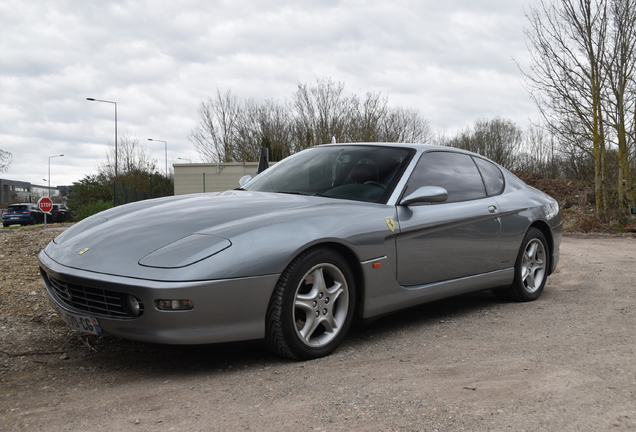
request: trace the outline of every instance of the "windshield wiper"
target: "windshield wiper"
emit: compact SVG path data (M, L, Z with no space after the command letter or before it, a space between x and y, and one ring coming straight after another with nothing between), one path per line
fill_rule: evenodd
M290 194L297 195L310 196L314 194L312 193L296 191L286 191L281 190L277 191L272 191L272 192L277 193Z

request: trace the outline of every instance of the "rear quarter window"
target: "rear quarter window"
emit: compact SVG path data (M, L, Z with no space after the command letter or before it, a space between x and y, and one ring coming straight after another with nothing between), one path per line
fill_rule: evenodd
M500 169L494 164L486 160L475 157L473 159L481 174L485 185L488 196L493 196L501 194L504 188L504 176Z

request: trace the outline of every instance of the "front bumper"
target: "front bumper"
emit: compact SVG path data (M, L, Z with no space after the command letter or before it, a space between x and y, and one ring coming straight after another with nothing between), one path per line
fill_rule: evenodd
M558 264L560 256L560 245L562 240L563 232L563 224L559 223L556 227L551 228L553 245L552 249L552 253L550 262L549 275L553 274Z
M42 276L50 302L58 308L74 314L96 317L103 332L126 339L165 344L202 344L257 339L263 338L265 334L265 318L269 300L280 275L276 274L253 277L219 280L167 282L116 276L84 271L64 266L54 261L43 250L39 255ZM143 302L145 309L140 317L118 318L95 314L71 307L56 294L47 275L62 282L133 295ZM159 299L187 299L193 301L193 309L185 311L161 311L156 306Z

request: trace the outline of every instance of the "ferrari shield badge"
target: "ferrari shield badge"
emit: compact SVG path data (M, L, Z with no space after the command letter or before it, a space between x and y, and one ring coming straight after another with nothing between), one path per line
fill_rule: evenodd
M393 218L388 217L386 218L385 219L386 223L389 229L393 232L395 231L395 222Z

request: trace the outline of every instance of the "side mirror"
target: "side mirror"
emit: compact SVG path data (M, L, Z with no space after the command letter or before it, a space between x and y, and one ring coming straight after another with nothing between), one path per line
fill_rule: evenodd
M401 200L400 205L404 205L407 206L414 203L435 202L443 202L447 200L448 196L447 190L441 187L433 186L424 186L419 188Z
M239 181L239 184L241 188L249 182L252 178L250 175L246 175L242 177L241 177Z

